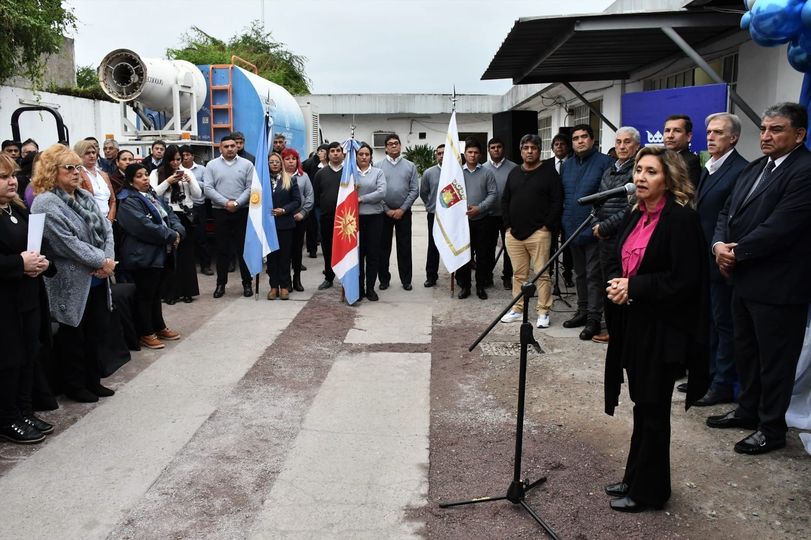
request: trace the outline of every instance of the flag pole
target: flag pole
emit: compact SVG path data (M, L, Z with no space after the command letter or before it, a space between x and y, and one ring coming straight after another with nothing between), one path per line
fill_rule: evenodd
M454 83L452 94L450 98L449 98L451 102L452 106L452 115L455 111L456 104L458 100L455 89L455 85ZM455 291L455 272L451 272L450 277L450 297L453 298Z

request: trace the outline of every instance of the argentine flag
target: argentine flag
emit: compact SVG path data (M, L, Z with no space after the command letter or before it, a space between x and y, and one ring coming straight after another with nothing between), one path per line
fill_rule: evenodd
M355 187L355 180L358 176L356 160L356 152L360 145L353 139L349 139L343 143L345 156L337 200L334 222L331 266L337 278L341 281L347 303L351 305L359 299L360 294L359 275L359 204L357 191Z
M243 258L252 276L256 276L261 273L264 260L269 253L279 249L278 239L275 226L275 219L272 214L273 206L268 163L268 116L266 115L256 151L256 164L254 168L249 201L249 207L243 254Z

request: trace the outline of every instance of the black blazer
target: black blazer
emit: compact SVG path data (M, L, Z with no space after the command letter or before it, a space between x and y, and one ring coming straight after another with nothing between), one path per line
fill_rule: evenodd
M701 169L700 160L698 156L687 148L679 152L679 154L683 159L687 167L690 181L695 188L699 181L701 174Z
M755 301L772 304L807 304L811 301L811 243L808 239L808 231L811 226L811 152L800 144L773 173L768 182L759 184L752 196L745 200L754 183L764 169L768 160L765 156L749 164L741 173L734 189L718 219L712 242L736 242L735 254L736 264L731 274L732 283L741 297Z
M275 216L275 225L277 230L287 230L294 229L296 225L293 216L296 211L301 207L301 196L297 181L292 179L290 190L284 189L282 182L278 181L275 188L272 193L273 208L283 208L285 212L282 216Z
M40 316L39 341L45 343L50 337L48 300L42 277L32 278L25 276L23 262L19 255L27 246L10 245L6 234L0 234L0 307L0 340L5 348L0 356L0 367L17 366L25 357L26 351L25 347L33 336L21 335L22 328L20 323L22 314L34 310L39 310ZM18 227L27 232L28 211L14 205L13 214L18 220L18 224L11 224L6 216L0 216L6 223L0 224L0 233L7 227ZM44 275L51 277L56 274L56 268L52 260Z
M653 403L668 397L673 387L663 384L668 376L681 376L686 368L689 375L687 407L703 396L709 384L707 343L709 324L708 250L700 230L699 218L695 211L670 199L665 206L647 247L637 274L629 279L630 304L619 306L607 301L606 308L612 310L608 330L611 337L606 357L605 378L605 398L606 412L612 415L619 397L623 366L627 372L632 400L636 403ZM642 216L638 209L626 214L618 240L615 255L620 266L622 246Z
M697 210L699 214L705 239L709 244L712 240L718 218L738 179L741 172L749 162L733 149L732 153L728 156L722 165L713 175L709 175L706 168L702 169L700 181L697 190ZM710 260L710 279L714 282L721 282L725 281L714 260Z
M132 188L125 188L118 195L119 205L116 217L122 232L119 251L121 268L129 269L163 268L168 250L175 240L178 233L182 238L187 234L175 213L165 203L162 197L156 198L167 213L168 228L163 222L161 218L146 200Z

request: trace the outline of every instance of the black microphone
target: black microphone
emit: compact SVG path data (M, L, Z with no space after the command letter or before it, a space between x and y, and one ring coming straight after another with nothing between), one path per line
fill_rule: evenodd
M604 202L609 199L623 195L634 194L636 189L635 184L629 182L623 186L615 188L583 197L577 200L577 203L581 205L598 204Z

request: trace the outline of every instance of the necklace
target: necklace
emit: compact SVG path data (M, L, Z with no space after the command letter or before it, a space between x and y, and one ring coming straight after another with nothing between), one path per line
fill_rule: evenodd
M10 221L14 224L15 224L19 223L16 217L12 215L12 209L10 204L4 208L0 208L5 213L9 216Z

